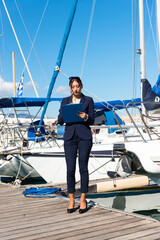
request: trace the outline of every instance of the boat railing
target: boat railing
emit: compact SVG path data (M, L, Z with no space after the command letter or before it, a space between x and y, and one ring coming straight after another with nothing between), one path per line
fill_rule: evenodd
M160 121L155 125L156 120L160 120L159 116L156 116L142 113L141 107L136 106L131 102L125 106L119 105L114 107L112 111L116 120L117 124L115 125L103 125L97 126L95 125L91 126L93 133L94 143L100 143L97 137L98 135L96 130L101 129L115 129L115 132L124 138L124 141L130 141L131 138L137 137L145 142L149 139L153 139L153 135L160 137L158 130L160 131ZM10 123L2 110L2 114L4 117L0 123L0 147L13 146L17 145L23 148L34 148L39 146L51 147L56 145L59 146L57 141L63 137L57 135L57 127L50 124L45 124L40 127L46 130L41 132L41 135L36 135L36 131L39 125L30 125L34 122L32 119L31 123L25 124L21 123L18 119L16 124ZM126 124L121 124L118 119L116 113L116 107L123 107L130 121ZM138 116L140 117L141 121L137 122L132 116L131 109L138 112ZM136 129L137 134L128 134L128 129L132 129L132 128ZM32 133L34 134L29 135L30 128L32 128ZM157 125L159 128L159 129L154 130ZM113 134L107 134L111 136ZM154 103L157 104L159 103Z
M142 108L137 106L132 102L125 105L116 105L113 109L112 111L116 120L117 124L118 125L111 125L91 126L91 127L95 133L97 129L115 129L115 132L115 133L120 132L123 137L126 142L130 140L135 138L138 140L145 142L149 139L152 140L158 138L160 138L160 118L159 116L155 116L148 113L146 114L142 113ZM118 107L122 107L124 108L129 120L129 123L125 124L121 124L118 119L116 113L116 108ZM138 117L139 121L136 121L130 112L137 112ZM128 129L136 129L137 134L128 134ZM98 141L96 141L96 135L94 132L94 142L98 143ZM143 104L143 102L139 102L139 104ZM144 102L148 104L151 102ZM116 129L119 129L118 132ZM157 104L159 103L154 103Z
M45 145L45 147L50 147L52 146L54 141L56 142L56 134L54 131L52 126L46 124L41 126L44 130L44 132L43 132L39 135L36 134L36 131L39 125L34 125L34 128L32 125L32 131L30 132L31 127L30 124L14 124L16 125L11 124L7 124L7 125L0 123L0 147L5 147L16 146L17 144L17 147L32 148L38 147L38 144L40 148L41 147Z
M54 130L52 125L43 123L43 125L39 126L39 121L37 116L39 112L42 107L41 106L36 115L32 116L28 107L26 103L21 107L18 106L20 105L15 105L13 99L11 98L0 98L0 148L2 149L7 147L11 147L15 146L23 148L28 148L41 147L42 145L46 147L51 147L56 142L55 138L56 134ZM38 126L40 129L44 129L44 131L41 131L41 136L36 135L37 130ZM21 117L20 118L21 114L22 113L28 117L26 118L22 117L22 120Z
M131 102L126 105L126 112L129 118L131 123L132 123L134 127L137 131L137 132L143 141L145 142L147 141L143 133L146 132L150 140L153 140L152 135L157 135L155 136L160 137L159 133L153 130L156 127L160 127L160 122L158 122L156 126L156 124L150 124L150 121L156 121L160 120L160 117L154 116L148 113L146 114L142 112L142 108L137 106L134 106L134 103ZM137 123L136 123L131 114L129 110L129 109L133 109L138 111L139 115L139 116L141 120L142 125L141 126ZM120 128L123 134L125 140L127 141L127 137L126 133L123 128L121 124L119 122L114 111L113 112L113 113ZM145 102L145 104L160 104L157 102ZM139 102L140 105L144 104L144 102ZM140 128L143 128L143 131L140 131Z

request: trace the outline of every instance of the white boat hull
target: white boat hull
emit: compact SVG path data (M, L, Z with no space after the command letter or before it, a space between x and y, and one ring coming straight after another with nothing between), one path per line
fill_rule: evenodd
M57 184L58 183L66 183L66 165L64 151L63 147L59 148L58 147L54 147L45 152L44 149L37 154L35 149L32 152L32 154L23 156L28 163L43 177L46 182L51 183ZM89 176L90 180L97 179L101 179L107 177L108 177L107 172L110 168L115 166L116 168L116 162L107 162L110 161L112 157L112 152L109 146L108 145L109 149L105 148L105 152L104 150L104 146L102 145L95 145L92 149L93 156L91 155L89 159L89 164L88 168L89 172ZM80 180L78 163L76 169L76 181ZM115 157L116 158L117 154Z

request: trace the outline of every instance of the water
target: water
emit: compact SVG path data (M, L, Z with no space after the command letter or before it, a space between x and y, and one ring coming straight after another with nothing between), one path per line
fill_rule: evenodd
M160 210L156 209L151 209L153 210L141 211L133 212L135 213L143 215L154 218L155 219L159 221L160 221Z
M160 221L160 187L155 187L143 189L137 189L127 190L112 192L108 192L96 194L87 194L87 200L90 200L95 202L105 207L112 208L125 211L127 212L140 214L154 218Z

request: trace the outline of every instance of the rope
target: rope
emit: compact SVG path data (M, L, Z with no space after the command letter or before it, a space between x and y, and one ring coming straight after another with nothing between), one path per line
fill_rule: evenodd
M15 180L15 184L16 183L16 179L17 180L20 173L22 162L20 158L20 161L19 166ZM21 147L21 151L20 155L22 156L22 149Z
M57 195L51 196L45 196L47 195L55 193L57 193L61 192L61 188L38 188L32 187L30 188L24 190L26 191L23 191L24 196L27 197L53 197L51 198L58 197L62 197L60 196L55 196Z
M0 37L4 35L4 31L3 24L1 11L0 10L0 14L1 28L2 32L0 36ZM3 71L3 67L1 59L1 56L0 58L0 70ZM4 36L3 38L3 56L4 54ZM1 53L1 55L2 55L2 54Z
M7 15L13 31L15 37L19 48L21 54L26 66L28 73L32 83L34 89L37 97L39 97L38 93L36 88L31 74L27 63L25 58L20 44L16 33L13 25L8 11L4 0L2 0L2 2L3 4Z
M89 25L87 36L85 48L83 59L81 72L80 77L81 78L83 74L84 67L86 56L88 45L90 34L92 23L93 17L95 6L96 0L93 0L92 8L91 13Z
M106 107L106 109L112 110L113 109L109 108L109 106L113 107L113 105L102 99L96 95L92 93L85 88L83 86L83 90L93 97L96 98L97 98L98 102L101 103L102 106ZM56 71L58 71L64 75L68 78L70 77L62 71L57 65L55 68ZM117 107L114 107L116 111L116 108L118 111ZM104 103L108 104L108 106L105 105ZM123 110L118 110L121 111Z
M46 11L47 5L48 7L49 0L47 2L41 18L40 22L35 35L33 42L32 41L26 26L21 13L17 3L16 0L14 0L18 11L20 16L25 29L29 39L32 45L31 44L31 48L30 50L27 58L27 62L28 62L32 49L34 50L36 56L42 71L45 78L47 81L47 79L42 66L39 59L34 47L35 46L33 46L37 37L40 27L41 24L45 13ZM24 72L26 66L24 66L24 68L22 72Z
M148 1L146 0L146 5L149 18L150 26L153 38L154 45L156 52L158 62L158 66L159 66L159 62L158 49L156 45L155 36L154 35L152 23L151 18L150 11L149 13Z
M55 71L59 71L61 73L69 79L69 76L62 71L59 67L58 65L56 66L55 67Z
M97 168L94 169L89 175L89 176L100 169L101 168L108 164L109 162L113 161L113 158L112 158ZM94 168L93 164L92 165ZM106 170L105 167L104 169ZM101 174L103 174L102 172ZM93 158L93 155L92 156ZM94 156L94 158L95 158L95 157ZM96 160L97 160L97 159L96 158ZM106 176L106 173L105 174Z

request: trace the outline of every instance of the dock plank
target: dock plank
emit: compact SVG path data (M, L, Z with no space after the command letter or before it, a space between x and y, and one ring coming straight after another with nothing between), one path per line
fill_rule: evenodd
M155 233L149 234L148 234L145 236L140 237L141 240L149 240L147 239L151 240L155 240L155 239L159 240L160 238L160 233L159 232L157 233L153 234ZM133 238L132 237L132 239L133 239Z
M157 239L160 233L160 222L140 215L127 213L113 209L99 207L97 206L91 206L89 210L84 214L79 214L78 210L72 214L67 214L66 210L68 205L68 199L60 197L54 198L28 198L24 197L23 192L24 188L2 184L0 184L0 222L1 220L0 229L0 239L3 240L29 240L38 239L36 240L45 239L47 240L52 239L68 239L72 240L85 239L89 240L90 239L113 239L117 240L124 239L134 239L141 238L141 240L146 239L147 235L152 237L148 239ZM76 202L76 207L78 208L80 202Z

